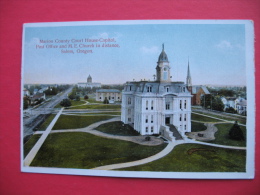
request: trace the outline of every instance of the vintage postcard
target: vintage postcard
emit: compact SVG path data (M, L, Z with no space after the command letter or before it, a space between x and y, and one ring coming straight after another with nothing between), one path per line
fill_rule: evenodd
M253 22L248 20L137 20L135 21L99 21L77 22L39 23L24 24L23 29L22 58L21 113L21 172L123 177L164 178L234 179L254 179L255 103L254 57L254 33Z

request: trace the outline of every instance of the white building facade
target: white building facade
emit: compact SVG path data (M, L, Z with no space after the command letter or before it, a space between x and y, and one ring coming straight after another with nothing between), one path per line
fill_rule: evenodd
M172 82L170 74L170 65L166 54L163 48L158 60L156 70L156 81L127 82L122 93L122 107L121 120L126 124L132 125L136 131L137 131L142 135L162 134L164 135L167 130L171 135L171 130L173 129L177 130L180 135L184 136L186 132L191 132L191 95L187 88L186 84L183 82Z
M121 101L122 95L121 96L121 91L120 91L116 89L99 89L97 90L96 91L96 101L101 101L103 102L107 97L107 100L110 102L108 103L113 103L117 101Z

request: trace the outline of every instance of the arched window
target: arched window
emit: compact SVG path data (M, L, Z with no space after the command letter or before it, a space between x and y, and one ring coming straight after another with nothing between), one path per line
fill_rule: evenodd
M146 100L146 110L148 110L148 100Z
M154 102L152 99L151 104L151 110L153 110L154 104L153 106Z

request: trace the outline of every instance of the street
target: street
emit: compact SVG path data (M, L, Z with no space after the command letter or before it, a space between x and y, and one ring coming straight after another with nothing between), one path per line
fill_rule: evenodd
M49 114L53 112L56 112L54 108L62 99L67 98L67 96L72 90L73 86L72 86L64 92L60 93L50 99L52 100L46 101L41 105L35 108L30 108L24 111L23 118L23 138L24 138L29 135L33 134L33 129L42 122L45 118L46 114ZM58 108L57 111L59 110Z

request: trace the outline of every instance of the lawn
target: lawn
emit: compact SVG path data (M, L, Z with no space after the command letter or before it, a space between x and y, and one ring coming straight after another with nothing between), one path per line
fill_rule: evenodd
M39 131L43 131L46 130L49 125L56 115L54 114L50 114L52 115L49 115L37 130Z
M77 168L88 169L100 166L118 163L122 163L127 162L138 160L151 156L159 152L165 148L167 144L163 144L158 146L145 146L125 141L104 138L93 135L86 133L72 133L54 133L49 135L39 151L30 166L43 167L49 167L72 168Z
M84 116L66 115L61 115L56 123L53 128L53 130L68 129L74 129L86 127L92 124L100 121L107 120L113 118L113 116L104 116L106 115L100 116L102 115L94 116Z
M191 120L194 120L204 122L222 122L222 120L220 120L204 116L193 113L191 115Z
M246 145L246 141L244 141L240 141L229 139L228 135L229 133L229 131L233 125L234 124L227 123L223 124L219 124L215 125L218 129L218 130L215 134L216 139L212 141L209 142L211 143L223 145L237 146L241 147L245 147ZM244 134L245 140L246 140L246 127L244 126L240 126L240 127L243 132L243 136Z
M72 105L70 106L78 106L82 105L86 103L85 101L78 101L70 100ZM54 107L57 108L61 108L63 107L59 104L58 104Z
M89 105L85 105L69 108L70 109L110 109L119 110L121 109L121 105L115 104L87 104Z
M125 124L120 121L116 121L118 122L112 122L100 125L100 126L95 129L105 133L110 134L116 135L129 136L136 136L141 135L136 131L129 125Z
M137 171L146 171L183 172L245 172L246 156L246 151L240 150L234 150L219 148L208 146L196 144L182 144L176 146L171 153L164 157L156 161L143 165L121 169L118 170Z
M24 153L24 159L30 151L39 139L41 136L41 134L36 134L32 136L24 145L24 150L23 155Z
M195 132L202 131L206 130L207 128L203 123L195 122L192 121L191 124L191 132Z

